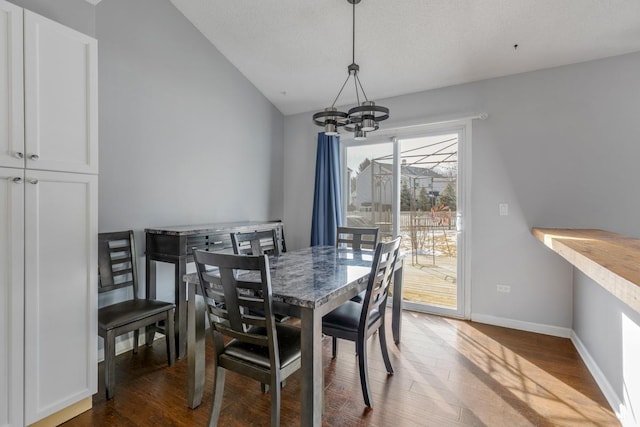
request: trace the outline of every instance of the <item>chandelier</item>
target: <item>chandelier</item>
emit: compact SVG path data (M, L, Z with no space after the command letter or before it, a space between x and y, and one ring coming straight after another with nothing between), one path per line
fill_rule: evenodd
M352 6L352 29L352 62L348 67L348 75L331 106L313 115L313 122L317 125L323 127L326 135L338 135L340 126L350 132L354 132L354 140L362 140L366 139L367 132L376 131L379 127L379 122L383 121L389 118L389 109L375 104L375 102L368 99L360 81L358 74L360 69L358 64L355 63L355 6L362 0L347 0ZM353 77L356 96L357 106L350 109L346 112L338 110L335 105L348 82Z

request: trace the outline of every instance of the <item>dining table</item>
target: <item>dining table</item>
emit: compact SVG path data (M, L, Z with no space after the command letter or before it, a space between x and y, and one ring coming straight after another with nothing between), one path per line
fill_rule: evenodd
M284 302L290 309L289 314L300 319L301 337L301 426L322 426L324 384L322 356L322 317L366 288L373 258L373 251L363 250L359 251L331 246L316 246L283 253L269 259L273 300ZM187 397L189 407L196 408L201 402L205 380L205 347L206 329L205 302L200 295L200 287L197 272L183 276L188 288L187 325L188 388ZM394 273L391 308L393 338L396 345L400 343L403 257L398 256Z

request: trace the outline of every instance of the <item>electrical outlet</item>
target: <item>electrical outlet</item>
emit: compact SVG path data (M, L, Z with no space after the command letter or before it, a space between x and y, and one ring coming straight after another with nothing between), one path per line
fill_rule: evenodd
M510 293L511 288L510 285L497 285L497 292L504 293Z
M508 216L509 214L508 204L506 203L500 203L499 206L499 215L502 216Z

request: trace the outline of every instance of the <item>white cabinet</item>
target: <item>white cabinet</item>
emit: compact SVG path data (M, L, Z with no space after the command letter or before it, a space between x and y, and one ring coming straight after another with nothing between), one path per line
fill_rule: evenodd
M0 285L0 342L7 344L0 346L0 421L0 426L18 426L30 424L94 394L97 387L97 239L97 176L93 175L5 168L0 168L0 260L1 264Z
M97 44L94 39L35 14L0 0L0 427L29 425L51 415L73 416L79 402L91 402L91 397L97 390L97 223L98 156L97 129Z
M94 174L98 174L98 155L97 40L27 10L23 10L5 1L0 1L0 166Z
M25 159L27 168L98 174L97 78L97 40L29 11L24 10L24 77L25 127Z
M22 41L23 29L23 10L13 4L0 0L0 166L15 167L24 167L24 126L23 113L24 109L23 94L23 45Z
M97 219L97 175L25 170L24 182L25 264L25 423L30 424L95 393L97 386Z
M24 213L24 199L23 170L19 169L0 168L0 426L23 426L23 346L24 292L24 245Z

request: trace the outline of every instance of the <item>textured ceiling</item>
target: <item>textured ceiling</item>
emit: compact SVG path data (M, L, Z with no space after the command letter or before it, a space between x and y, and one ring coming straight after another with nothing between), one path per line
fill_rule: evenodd
M473 81L640 51L640 0L363 0L356 8L356 61L361 67L360 78L369 98L377 99ZM330 105L347 75L347 67L351 60L351 5L345 0L170 0L284 115L319 109ZM355 91L347 87L337 105L355 103Z

